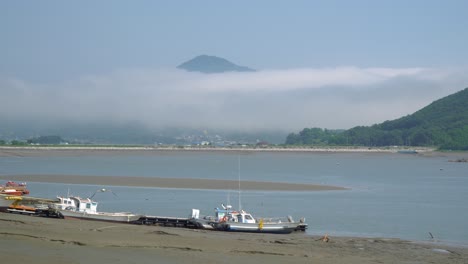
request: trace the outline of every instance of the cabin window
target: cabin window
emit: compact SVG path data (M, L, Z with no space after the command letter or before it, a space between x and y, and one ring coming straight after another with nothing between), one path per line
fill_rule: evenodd
M245 219L248 220L253 220L253 218L249 215L245 215Z
M89 209L91 208L91 204L90 203L86 203L86 208Z

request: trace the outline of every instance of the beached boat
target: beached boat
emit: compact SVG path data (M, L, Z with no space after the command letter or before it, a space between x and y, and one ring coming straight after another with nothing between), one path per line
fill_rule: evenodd
M239 210L237 211L233 209L231 205L226 206L222 203L222 208L215 208L215 217L207 216L199 219L199 209L192 209L192 219L199 228L211 229L223 231L238 232L268 233L287 234L291 233L294 231L305 231L307 228L307 224L305 223L305 219L301 219L300 222L294 222L292 217L288 216L286 221L280 219L264 218L255 219L251 214L241 209L240 162L240 156L238 156L238 185ZM228 193L228 202L229 200L229 191Z
M0 211L6 211L13 203L19 199L18 197L29 194L29 190L26 187L26 183L17 183L12 181L8 181L5 185L0 185Z
M89 198L83 198L75 196L68 197L57 197L60 202L52 205L54 209L57 209L61 215L65 218L72 218L92 220L106 221L117 222L132 222L138 220L142 215L135 214L127 212L98 212L97 207L98 203L94 201Z
M40 212L48 211L48 205L43 203L33 202L28 202L24 203L20 202L23 200L17 200L11 204L8 208L7 211L13 213L28 214L32 215L37 214Z
M56 203L57 200L35 197L10 195L0 194L0 211L11 212L28 213L33 214L38 212L39 209L43 211L48 210L48 205L52 203Z
M240 232L267 233L288 234L297 231L304 231L308 228L303 218L298 222L294 222L290 216L285 220L269 218L262 218L256 219L249 213L243 210L236 211L232 209L232 206L228 205L226 206L222 205L222 208L215 208L215 216L207 216L202 218L198 218L198 210L195 209L196 214L192 214L194 220L198 225L200 227L207 229L212 229L221 231Z
M8 208L15 200L11 199L13 197L18 197L20 196L15 196L3 194L0 194L0 211L6 211Z
M29 194L29 190L26 187L26 183L17 183L12 181L8 181L5 185L0 185L0 194L12 195L19 196L25 195Z

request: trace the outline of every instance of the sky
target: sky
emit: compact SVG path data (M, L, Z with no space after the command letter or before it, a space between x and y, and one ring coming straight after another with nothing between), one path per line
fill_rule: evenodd
M24 122L38 120L57 125L65 121L88 122L111 121L116 123L139 122L153 128L172 126L199 128L221 128L239 130L279 130L296 132L305 127L338 128L346 129L359 125L370 125L410 114L438 99L468 87L468 15L468 1L370 1L96 1L20 1L0 1L0 120L13 120ZM237 64L259 70L253 73L202 74L175 69L177 65L202 54L218 56Z

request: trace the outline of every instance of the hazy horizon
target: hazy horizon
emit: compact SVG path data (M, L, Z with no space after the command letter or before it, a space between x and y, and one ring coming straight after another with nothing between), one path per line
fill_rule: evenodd
M39 123L43 126L59 126L72 123L81 124L141 124L151 129L173 127L232 130L249 132L270 130L296 132L306 127L345 129L363 125L367 126L411 114L436 100L468 87L468 54L467 17L464 12L468 7L465 1L393 1L387 4L368 1L339 2L331 1L300 1L292 3L272 3L268 1L225 3L210 1L200 3L141 1L134 3L115 1L68 3L58 1L24 2L0 2L0 32L4 39L0 44L0 92L0 121L20 124ZM254 68L258 72L205 74L176 69L177 65L202 54L218 56L239 65Z

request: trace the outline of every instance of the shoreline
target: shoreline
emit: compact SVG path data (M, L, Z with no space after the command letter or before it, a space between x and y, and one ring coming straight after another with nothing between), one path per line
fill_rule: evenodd
M236 152L275 152L326 153L397 153L400 151L415 151L420 154L437 152L434 148L414 147L386 147L382 148L370 147L345 147L341 146L335 147L208 147L186 146L131 146L127 147L123 146L0 146L0 157L11 156L34 156L41 152L47 152L51 153L58 152L66 153L73 152L80 152L115 153L120 151L125 152L150 153L186 151L189 152L205 151Z
M391 238L336 237L331 234L329 243L322 242L319 236L306 235L302 233L294 233L289 235L236 233L155 226L137 225L81 220L72 220L37 217L6 213L0 213L0 253L5 263L103 263L225 263L347 263L351 264L384 263L466 263L468 259L468 248L423 242L417 242Z
M94 185L117 186L142 187L168 188L187 189L228 190L231 189L237 189L239 185L238 181L229 180L209 179L175 178L146 177L132 176L95 176L73 175L53 175L31 174L29 175L0 175L0 179L7 181L10 180L18 182L64 183L65 184L87 184ZM348 190L347 188L335 186L312 184L299 184L278 182L239 181L243 190L272 191L321 191L344 190Z
M0 146L0 158L5 157L53 157L60 156L71 157L94 156L141 155L167 155L175 153L201 153L205 152L231 154L274 153L289 153L330 154L349 154L372 155L402 155L426 157L449 157L449 161L460 160L468 160L468 152L458 151L452 151L448 152L438 151L432 148L394 148L390 147L386 148L344 147L321 148L317 147L281 148L274 148L270 147L264 148L257 148L239 147L231 148L209 147L180 147L134 146L126 147L120 146L116 147L110 146L14 146Z

